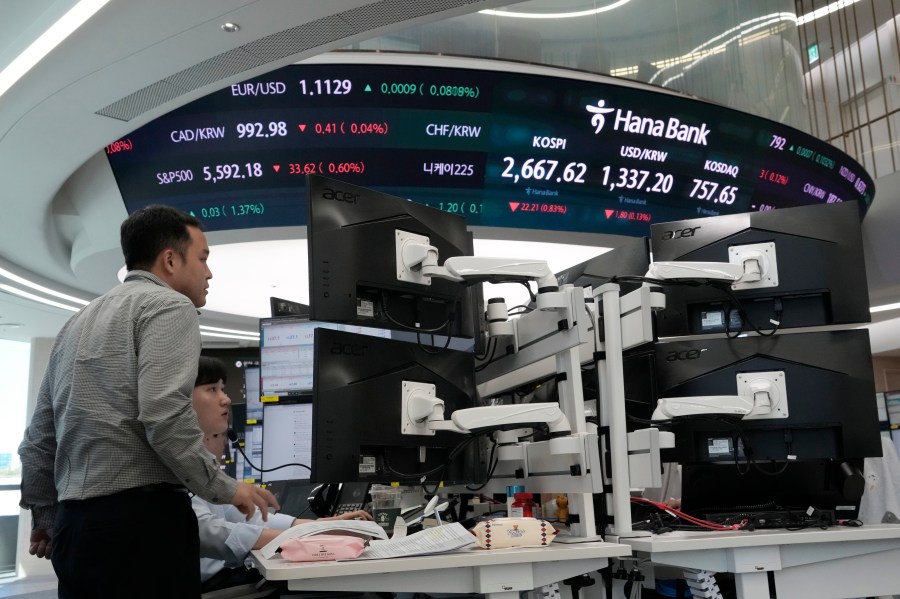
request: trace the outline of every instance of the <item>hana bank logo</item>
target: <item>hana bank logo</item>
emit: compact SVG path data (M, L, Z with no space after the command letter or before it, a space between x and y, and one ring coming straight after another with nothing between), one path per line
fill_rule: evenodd
M591 119L591 123L595 128L595 134L598 134L603 128L605 124L605 115L614 111L614 108L605 108L605 100L599 99L596 106L591 105L587 105L586 108L588 112L593 114Z
M599 134L603 129L606 123L606 114L611 116L613 130L630 134L675 140L705 146L710 130L705 122L695 125L688 125L676 117L660 118L649 117L636 114L630 109L626 110L607 107L604 99L599 99L596 105L587 104L585 108L591 115L591 123L595 128L594 134Z

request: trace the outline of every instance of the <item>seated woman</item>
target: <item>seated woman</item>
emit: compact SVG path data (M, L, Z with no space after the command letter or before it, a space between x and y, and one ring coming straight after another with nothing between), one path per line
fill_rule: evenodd
M234 506L211 504L194 495L192 499L193 508L198 519L200 539L200 566L204 592L259 580L259 574L243 566L250 550L261 548L284 530L308 520L298 519L286 514L270 514L264 523L258 510L249 521ZM204 444L211 454L210 459L219 460L224 453L231 401L225 391L226 365L220 360L203 356L200 360L192 398L192 404L204 437ZM360 510L325 519L372 519L367 511Z

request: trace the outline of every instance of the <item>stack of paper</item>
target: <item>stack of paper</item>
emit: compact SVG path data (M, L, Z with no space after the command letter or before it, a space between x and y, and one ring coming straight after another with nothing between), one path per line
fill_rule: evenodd
M372 540L358 559L378 559L441 553L461 549L468 546L476 544L475 537L459 523L452 523L428 529L400 538L393 538L389 540Z

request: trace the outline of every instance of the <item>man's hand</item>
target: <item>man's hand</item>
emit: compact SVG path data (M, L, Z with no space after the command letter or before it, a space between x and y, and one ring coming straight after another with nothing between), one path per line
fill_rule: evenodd
M50 559L52 550L52 531L44 529L34 529L31 533L30 538L29 553L39 558L43 558Z
M247 521L252 517L257 508L260 510L263 520L267 522L268 514L268 507L271 506L277 510L280 507L274 495L269 491L248 483L241 482L238 486L237 490L229 503L237 507L241 513L245 514Z

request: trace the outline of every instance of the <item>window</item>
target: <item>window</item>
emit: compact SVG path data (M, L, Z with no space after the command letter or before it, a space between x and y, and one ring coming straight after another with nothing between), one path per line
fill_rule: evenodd
M21 481L21 464L18 457L17 448L23 436L25 426L28 394L30 354L30 343L13 341L0 339L0 381L3 381L3 390L0 394L0 576L15 574L15 561L19 512L19 488Z

